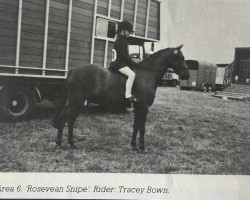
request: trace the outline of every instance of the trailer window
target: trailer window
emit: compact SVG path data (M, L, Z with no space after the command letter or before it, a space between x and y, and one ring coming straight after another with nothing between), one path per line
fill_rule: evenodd
M110 21L110 20L98 17L96 21L96 36L103 37L111 38L115 38L116 33L116 29L117 23L113 21Z
M192 70L198 70L199 64L197 61L189 60L187 60L186 63L187 64L189 69Z

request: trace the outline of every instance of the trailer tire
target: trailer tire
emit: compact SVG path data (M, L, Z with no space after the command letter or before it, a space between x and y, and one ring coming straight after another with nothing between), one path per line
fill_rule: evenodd
M210 94L212 91L213 86L211 85L209 85L207 90Z
M208 92L208 88L207 85L203 85L202 88L203 93L204 92Z
M22 86L13 86L9 87L5 87L2 93L0 104L3 112L3 116L5 120L14 122L16 121L20 121L28 119L30 117L34 110L36 101L35 100L35 96L31 88Z

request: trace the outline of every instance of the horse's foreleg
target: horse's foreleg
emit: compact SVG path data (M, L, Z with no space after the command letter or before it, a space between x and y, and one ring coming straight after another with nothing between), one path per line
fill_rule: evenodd
M69 106L68 115L68 143L70 144L71 148L76 148L76 145L74 144L73 137L73 130L76 119L80 112L81 108L81 102L79 101L74 101L73 103L69 103L68 108Z
M67 120L67 116L65 114L65 109L63 109L63 111L59 114L58 119L57 129L58 131L56 140L56 144L60 146L61 146L62 140L62 138L64 126Z
M74 119L70 119L68 122L68 143L70 144L71 148L76 148L76 146L73 140L73 129L75 122L76 118Z
M73 139L73 130L76 119L78 114L74 116L71 116L69 120L68 121L68 143L70 144L71 148L76 148L76 146Z
M146 150L145 149L144 139L145 131L146 117L147 119L148 108L144 107L141 111L140 113L139 122L139 130L140 134L139 143L139 149L142 151Z
M139 128L139 123L138 125L139 121L138 123L139 119L139 115L137 111L135 110L134 120L133 133L131 143L131 147L132 145L133 150L137 150L137 146L136 141L137 135Z

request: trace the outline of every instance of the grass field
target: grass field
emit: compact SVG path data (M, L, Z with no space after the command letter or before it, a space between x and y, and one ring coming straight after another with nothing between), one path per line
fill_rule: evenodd
M210 96L212 94L190 91L182 91L177 88L160 87L157 92L155 103L150 109L146 126L145 144L147 149L146 153L139 153L131 150L130 143L133 121L133 113L127 113L115 114L104 111L98 106L91 106L78 117L74 130L77 149L72 150L67 143L67 133L65 128L62 147L58 148L55 144L56 130L50 126L50 118L53 112L53 106L48 103L41 104L32 120L16 123L0 122L0 172L90 172L131 173L160 173L183 174L245 174L250 175L250 160L249 156L250 138L250 101L224 100Z

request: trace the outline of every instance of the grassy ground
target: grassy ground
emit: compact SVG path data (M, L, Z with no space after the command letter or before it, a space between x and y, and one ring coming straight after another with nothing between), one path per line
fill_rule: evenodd
M50 118L53 112L53 107L47 103L40 105L34 118L30 121L15 123L0 122L0 172L85 172L160 173L189 174L250 174L250 160L249 156L250 138L250 101L224 100L210 96L212 94L189 91L182 91L177 88L160 87L157 92L155 103L150 109L147 122L145 136L147 153L138 153L131 150L130 143L133 121L133 114L114 114L103 111L100 107L92 106L78 117L75 127L75 139L79 149L72 150L67 143L67 135L65 131L62 147L58 148L55 144L56 130L50 126Z

